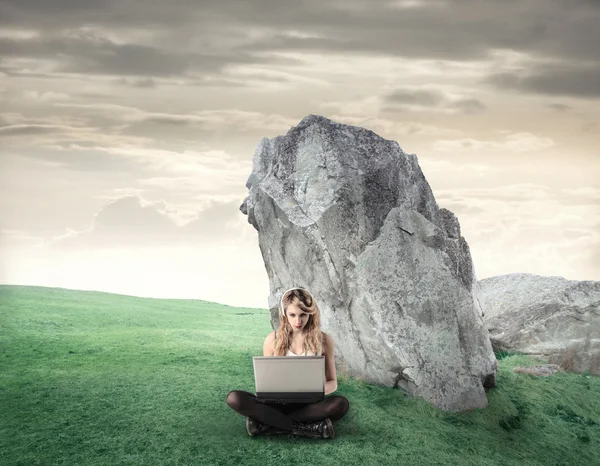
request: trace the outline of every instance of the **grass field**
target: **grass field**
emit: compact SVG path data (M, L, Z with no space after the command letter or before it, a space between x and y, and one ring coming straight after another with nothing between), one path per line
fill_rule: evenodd
M335 423L336 439L330 440L286 437L248 437L243 418L225 404L227 393L234 389L253 391L252 355L261 354L263 338L270 330L268 311L227 306L198 300L169 300L140 298L104 293L49 288L0 285L0 465L191 465L195 464L276 465L336 464L347 465L395 464L408 465L600 465L600 378L561 372L547 378L511 372L516 365L531 365L537 362L524 356L506 355L499 362L498 387L488 392L489 408L460 414L442 412L419 399L405 397L401 391L340 377L338 392L350 400L350 410L345 418Z

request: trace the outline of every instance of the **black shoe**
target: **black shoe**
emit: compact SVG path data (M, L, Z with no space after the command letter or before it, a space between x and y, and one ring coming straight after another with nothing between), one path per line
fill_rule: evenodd
M293 434L315 438L326 438L333 439L335 435L332 422L331 423L330 417L322 421L305 423L293 423Z
M250 436L266 435L281 434L286 434L290 432L276 428L266 424L264 424L251 417L246 417L246 425L247 431Z

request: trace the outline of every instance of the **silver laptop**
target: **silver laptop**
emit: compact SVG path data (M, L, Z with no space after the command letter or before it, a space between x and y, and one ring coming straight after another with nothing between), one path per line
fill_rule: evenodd
M253 358L256 392L258 400L267 403L314 403L324 399L325 381L325 356L304 356L300 357L282 356L258 356Z

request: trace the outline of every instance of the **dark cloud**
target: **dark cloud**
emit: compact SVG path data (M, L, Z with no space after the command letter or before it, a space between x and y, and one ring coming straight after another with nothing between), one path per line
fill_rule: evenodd
M476 60L488 57L495 50L512 50L544 58L558 58L570 63L600 61L600 30L597 26L600 19L600 3L589 1L532 0L507 2L462 0L423 3L412 8L394 8L391 1L371 0L332 3L313 0L292 3L275 0L227 1L208 0L199 5L188 0L141 4L134 0L89 2L30 0L5 0L0 7L0 17L8 31L17 28L41 31L40 38L19 41L4 39L0 53L11 56L52 58L62 53L61 68L76 72L149 76L178 76L194 71L200 73L216 72L228 64L245 63L273 63L274 58L258 57L255 52L290 51L298 50L457 60ZM145 30L148 37L157 37L156 43L115 43L88 29L118 31L126 37L129 30ZM560 70L554 70L555 77L533 79L533 88L553 89L553 83L558 82L559 91L564 89ZM583 79L584 96L596 91L591 81L597 75L593 73ZM79 36L70 41L57 39L57 31L78 31Z
M353 2L346 8L342 2L336 4L308 5L304 8L272 8L269 2L265 2L265 8L254 8L254 2L239 10L239 16L249 22L267 27L274 25L275 32L271 37L259 39L245 46L243 50L302 50L372 53L415 58L434 58L460 60L473 60L487 57L490 51L502 49L569 59L600 59L600 50L595 44L600 43L600 33L596 25L600 16L600 5L589 2L564 3L559 0L536 0L504 2L484 1L456 1L425 3L420 8L392 9L389 2ZM290 36L277 31L294 30L306 33L305 36ZM226 2L230 9L240 5Z
M564 104L552 103L554 104L548 104L547 107L548 107L559 112L567 112L571 110L572 108L571 106Z
M553 95L559 95L588 98L600 98L600 66L562 65L564 66L548 66L538 67L523 73L500 73L489 78L488 82L499 88Z
M79 50L70 52L61 63L58 71L81 73L116 75L167 76L178 76L186 74L195 63L203 67L205 71L213 71L220 66L212 57L204 57L197 55L185 55L159 50L148 46L105 44L98 46L87 43L81 43Z
M168 4L162 4L158 2L148 2L142 6L137 0L96 0L92 2L83 2L75 0L54 0L50 2L42 0L3 0L0 4L0 23L13 28L17 25L28 28L33 28L43 30L57 30L82 26L103 25L109 25L116 28L158 26L163 21L163 26L169 26L186 20L193 21L200 13L199 8L193 8L191 2L186 5L185 1L173 1Z
M153 78L149 78L133 79L119 78L118 83L128 86L140 88L156 88L156 82Z
M216 55L165 50L150 46L133 44L118 44L104 38L100 38L86 34L79 37L42 37L23 39L0 38L0 56L9 57L23 57L56 61L55 72L63 72L104 75L151 76L183 76L192 72L208 74L218 72L227 64L260 63L261 60L241 53ZM150 83L148 79L139 79L133 82Z
M23 124L13 125L0 127L0 136L4 137L7 136L26 136L47 134L58 133L56 134L62 133L69 128L64 126L56 125Z
M437 109L444 108L457 111L461 113L475 113L483 111L486 107L482 102L477 99L472 98L458 99L452 98L437 90L417 89L400 89L391 93L384 97L385 105L382 111L389 111L393 112L398 111L411 110L414 106L423 107L429 107L433 109Z
M369 55L387 55L410 58L421 58L463 60L474 60L487 58L488 52L485 42L466 40L461 36L442 30L432 31L425 27L421 29L412 24L406 29L402 27L395 29L399 25L387 24L389 20L382 16L380 27L374 25L367 27L357 24L353 25L355 19L348 24L337 24L329 28L322 24L322 38L291 37L277 33L266 39L258 40L237 48L237 50L250 53L255 52L286 51ZM318 31L320 30L313 24L308 27Z
M470 98L468 99L461 99L453 102L449 104L449 107L455 108L460 111L464 113L477 113L485 110L486 106L482 102L477 99Z
M439 106L444 100L444 96L441 92L424 90L398 90L393 92L387 96L387 100L392 103L411 104L415 104L427 106Z

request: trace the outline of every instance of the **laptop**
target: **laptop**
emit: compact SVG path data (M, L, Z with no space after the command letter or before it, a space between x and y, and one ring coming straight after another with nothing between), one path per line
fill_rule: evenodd
M259 401L267 403L313 403L324 400L325 382L325 356L305 356L299 357L277 356L255 356L253 360L256 390L256 395Z

